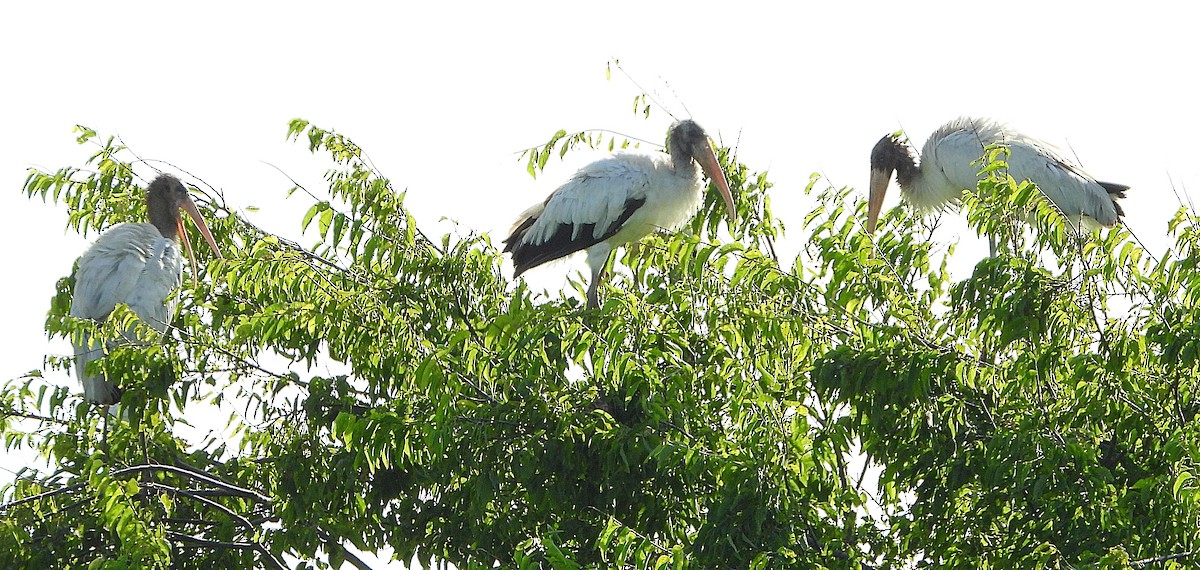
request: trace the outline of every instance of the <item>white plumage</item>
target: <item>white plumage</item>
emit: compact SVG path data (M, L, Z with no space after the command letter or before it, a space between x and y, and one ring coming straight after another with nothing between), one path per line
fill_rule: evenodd
M958 202L964 189L974 189L979 181L980 161L988 145L1006 145L1010 154L1007 158L1008 174L1018 181L1029 180L1035 183L1043 193L1068 218L1090 225L1114 226L1123 213L1116 199L1123 198L1128 186L1097 181L1076 164L1065 158L1052 146L1009 129L996 121L978 118L960 118L944 124L932 134L922 148L919 167L907 146L895 136L887 135L877 143L872 152L868 232L874 230L891 174L895 172L904 197L920 212L934 211Z
M613 250L620 245L635 241L659 229L672 229L687 220L701 205L704 186L697 163L716 184L726 203L731 219L736 214L733 199L705 132L694 121L686 120L672 124L667 136L669 155L622 153L590 164L582 168L545 200L522 213L505 242L505 252L512 252L516 276L540 264L586 249L592 276L588 292L588 307L598 306L597 285L599 275Z
M537 219L524 235L528 243L538 244L548 242L563 223L571 226L571 238L576 239L589 227L593 238L600 239L626 213L626 202L644 200L644 204L625 220L621 232L643 236L659 228L670 228L689 217L700 205L701 193L697 191L701 183L699 169L693 167L676 170L666 155L621 154L586 165L553 193L548 201L534 206L521 215L521 220L531 217Z
M120 302L126 304L143 321L161 334L174 316L178 303L171 293L181 285L183 264L178 245L174 240L165 238L153 225L146 223L123 223L105 232L80 259L76 275L76 284L70 313L72 317L103 321ZM106 381L102 376L85 374L88 364L106 355L106 347L97 340L88 338L75 346L77 374L82 382L86 400L110 405L120 399L117 383ZM131 329L122 332L126 341L137 341Z
M181 207L191 215L219 258L220 251L182 184L174 177L163 175L155 179L147 191L147 205L151 223L122 223L106 231L79 259L75 276L75 286L70 313L71 317L104 321L118 304L126 304L145 323L162 334L173 319L178 303L171 293L181 285L183 262L178 241L181 235L187 244L179 213ZM87 370L90 362L103 358L111 345L85 334L75 341L76 373L84 387L85 399L94 403L110 405L120 400L121 389L118 382ZM122 334L125 342L137 342L134 330L126 329Z

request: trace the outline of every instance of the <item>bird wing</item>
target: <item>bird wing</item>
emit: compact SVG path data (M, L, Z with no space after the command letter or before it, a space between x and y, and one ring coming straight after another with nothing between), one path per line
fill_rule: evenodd
M1105 226L1112 227L1118 220L1117 208L1108 190L1088 174L1077 164L1061 156L1054 147L1042 142L1022 137L1018 137L1009 142L1010 155L1008 161L1010 176L1019 182L1027 179L1036 183L1045 196L1051 200L1066 217L1078 220L1081 215L1086 216Z
M591 163L579 171L560 187L542 204L531 208L524 213L505 242L505 251L512 251L516 274L546 262L590 247L616 234L624 222L645 204L651 174L638 163L618 156Z
M944 125L932 136L922 157L929 156L937 163L947 177L958 185L960 189L977 187L978 172L985 166L981 160L987 146L1007 141L1009 132L1000 124L990 120L973 118L961 118Z
M160 333L165 331L178 305L172 294L182 281L182 257L175 242L165 238L151 224L121 224L104 233L80 258L75 275L75 286L70 316L103 321L119 303L127 304L141 319ZM85 333L73 343L76 357L76 373L85 387L85 396L89 401L112 405L120 396L115 384L85 372L89 363L104 356L106 347ZM122 333L128 341L136 340L131 329Z
M982 168L981 158L985 148L1003 136L1003 127L991 121L964 117L947 123L934 132L923 146L921 153L921 171L925 178L922 192L913 192L906 196L919 212L939 209L949 204L957 203L964 189L973 189L977 187L979 172Z
M74 317L104 320L120 302L127 304L144 320L161 331L173 313L173 303L163 303L181 283L182 257L175 242L162 237L151 224L121 224L104 233L80 258L75 277L76 281L70 314Z
M938 165L935 174L940 174L942 194L953 192L955 196L964 188L975 188L978 181L978 174L984 165L981 159L986 146L997 144L1007 145L1010 153L1007 159L1009 175L1017 181L1031 180L1067 217L1076 218L1083 214L1106 226L1112 226L1117 221L1118 211L1110 192L1073 162L1062 157L1053 146L1010 130L999 123L985 119L960 118L944 125L930 137L922 152L922 161ZM1111 193L1119 198L1122 188Z

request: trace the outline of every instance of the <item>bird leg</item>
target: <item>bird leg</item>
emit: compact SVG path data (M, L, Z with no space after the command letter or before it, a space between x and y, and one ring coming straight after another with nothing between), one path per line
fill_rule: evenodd
M587 303L586 307L590 310L598 307L597 278L594 274L592 280L587 291Z
M601 242L588 250L587 255L587 259L592 272L587 295L587 309L595 309L599 307L598 292L598 288L613 248L605 243Z
M109 452L108 440L109 430L109 419L112 414L104 414L103 421L101 439L100 445L102 453L106 461L111 461L111 456Z
M599 307L598 292L599 284L603 276L603 265L601 265L599 269L593 269L587 292L587 309L595 309Z

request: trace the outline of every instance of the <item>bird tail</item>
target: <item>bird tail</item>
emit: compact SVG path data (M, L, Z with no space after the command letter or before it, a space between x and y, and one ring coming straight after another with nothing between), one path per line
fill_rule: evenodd
M516 223L511 231L510 236L503 241L505 245L503 252L512 252L515 273L514 278L536 265L531 257L535 248L527 247L524 242L525 234L537 220L536 216L524 217Z
M121 390L116 383L109 381L103 374L87 372L89 364L104 357L106 352L103 347L90 341L86 343L75 347L76 371L84 390L85 399L89 402L104 405L111 405L120 401Z
M1117 200L1125 198L1125 192L1130 189L1130 186L1116 183L1097 181L1100 186L1105 189L1113 203L1116 212L1119 218L1124 216L1124 212Z

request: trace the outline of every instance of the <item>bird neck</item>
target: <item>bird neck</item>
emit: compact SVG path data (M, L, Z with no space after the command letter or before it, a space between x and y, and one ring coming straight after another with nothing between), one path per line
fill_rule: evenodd
M676 171L685 172L696 169L696 163L689 152L673 148L671 150L671 157L673 166Z
M914 159L908 154L909 158L896 167L896 180L909 204L918 212L930 212L940 210L958 201L962 193L962 187L950 181L936 166L936 162L932 163L933 167L927 169L919 167Z
M180 238L179 234L180 222L178 208L173 207L165 197L156 193L152 193L147 196L147 209L149 222L156 227L163 237L177 242Z
M909 189L913 188L914 182L922 174L915 158L907 148L903 146L898 146L898 159L895 164L897 183L904 189Z

